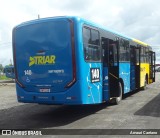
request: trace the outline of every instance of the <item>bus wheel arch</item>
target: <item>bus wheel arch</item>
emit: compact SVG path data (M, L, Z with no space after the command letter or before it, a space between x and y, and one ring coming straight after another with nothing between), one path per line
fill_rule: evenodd
M122 96L124 92L123 89L124 91L123 87L124 89L123 81L119 81L119 97L113 97L110 101L111 104L117 105L121 102L122 98Z
M122 78L120 78L119 81L120 84L121 82L122 90L122 97L124 94L124 83Z

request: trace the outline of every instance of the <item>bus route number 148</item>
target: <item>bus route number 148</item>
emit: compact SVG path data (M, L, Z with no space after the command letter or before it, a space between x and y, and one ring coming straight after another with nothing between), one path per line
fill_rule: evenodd
M32 75L32 71L30 70L24 70L25 75Z

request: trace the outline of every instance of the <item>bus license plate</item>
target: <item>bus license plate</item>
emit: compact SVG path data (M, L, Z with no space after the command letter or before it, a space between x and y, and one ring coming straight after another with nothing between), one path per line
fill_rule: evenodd
M39 90L41 91L39 92L50 92L50 89L43 88Z

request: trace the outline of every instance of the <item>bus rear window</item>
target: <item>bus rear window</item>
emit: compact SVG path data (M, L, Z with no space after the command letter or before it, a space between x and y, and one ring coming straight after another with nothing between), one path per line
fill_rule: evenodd
M99 55L101 55L99 36L99 32L96 30L85 27L83 29L83 37L84 53L84 57L86 61L91 62L97 62L97 61L99 62L101 58L101 56Z

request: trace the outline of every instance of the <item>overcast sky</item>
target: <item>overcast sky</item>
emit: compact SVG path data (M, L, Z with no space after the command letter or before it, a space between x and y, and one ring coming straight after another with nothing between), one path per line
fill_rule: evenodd
M82 17L105 26L128 36L136 38L149 44L153 47L157 53L157 63L160 63L160 4L160 0L1 0L0 9L0 64L6 65L10 63L10 58L12 61L12 49L11 45L12 39L12 31L13 27L22 22L38 18L38 13L41 18L54 16L73 15Z

